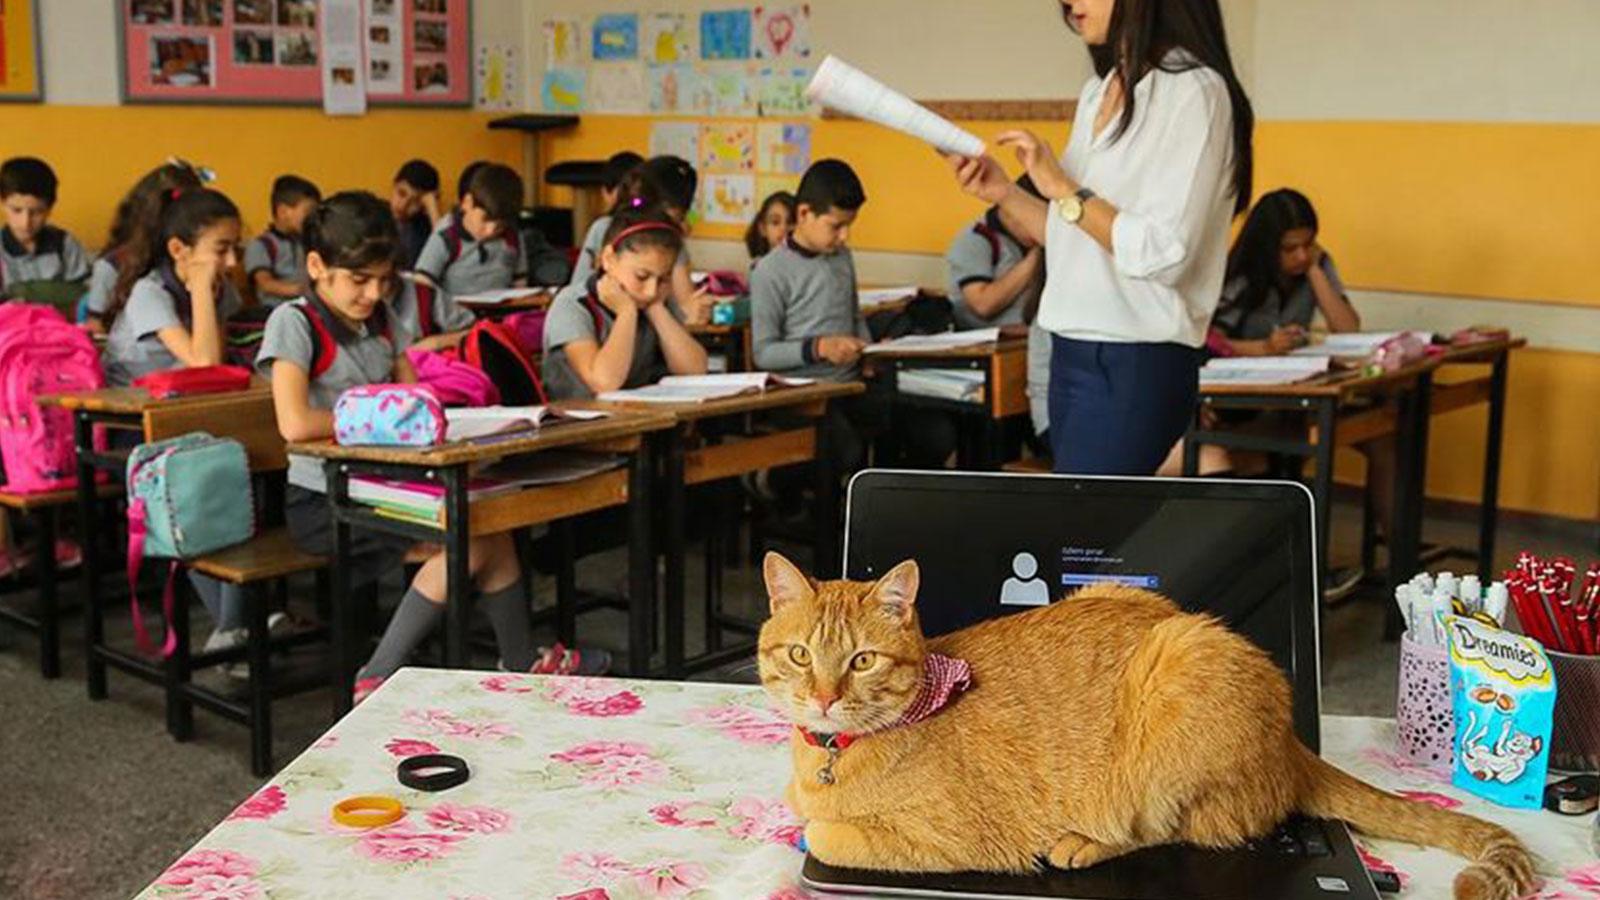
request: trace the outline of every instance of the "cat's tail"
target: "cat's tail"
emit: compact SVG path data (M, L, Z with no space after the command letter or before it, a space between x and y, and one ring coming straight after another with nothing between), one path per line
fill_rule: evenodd
M1443 848L1472 861L1454 880L1455 900L1513 900L1532 891L1535 881L1533 860L1525 847L1511 832L1493 823L1387 793L1341 771L1301 745L1306 774L1306 788L1298 809L1309 816L1345 821L1359 831L1377 838L1398 840Z

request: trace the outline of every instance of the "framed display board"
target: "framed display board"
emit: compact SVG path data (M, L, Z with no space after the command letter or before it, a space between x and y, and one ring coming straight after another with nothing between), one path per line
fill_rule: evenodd
M322 99L322 3L318 0L119 0L122 96L129 103L244 103L314 105ZM373 104L410 105L468 105L472 98L470 0L360 0L366 93Z
M43 99L37 0L0 0L0 101L38 102Z

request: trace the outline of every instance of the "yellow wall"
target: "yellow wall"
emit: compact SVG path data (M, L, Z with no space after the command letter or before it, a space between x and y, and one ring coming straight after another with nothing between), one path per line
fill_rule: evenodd
M452 200L457 172L474 159L487 158L521 168L521 135L485 128L491 115L461 110L375 110L360 118L331 118L314 108L42 106L7 106L0 136L0 158L21 154L41 155L54 167L62 183L54 221L76 234L89 248L102 245L117 200L138 177L173 154L207 166L218 174L217 188L229 195L242 209L248 233L264 228L272 179L289 171L310 178L326 193L348 188L365 188L386 196L394 173L400 164L413 156L426 158L441 170L446 203Z

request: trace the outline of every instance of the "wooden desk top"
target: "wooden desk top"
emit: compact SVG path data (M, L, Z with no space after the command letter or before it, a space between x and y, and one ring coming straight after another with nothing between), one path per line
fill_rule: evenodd
M751 325L747 322L732 324L713 324L709 323L688 325L684 326L690 334L697 336L721 336L737 334L749 331Z
M37 401L42 405L55 406L75 411L85 411L136 416L152 408L194 404L223 403L247 399L256 399L263 395L270 396L270 385L263 379L256 377L249 388L243 391L195 395L165 399L155 399L145 389L129 387L106 388L90 392L40 396Z
M498 303L459 303L460 306L471 311L476 315L482 315L543 309L547 308L554 300L556 289L548 287L529 288L530 293Z
M877 360L940 359L981 359L1016 353L1026 353L1028 341L1026 337L1013 337L1003 336L998 341L953 348L934 350L897 350L876 352L864 355L862 360L869 362Z
M1443 365L1453 363L1484 362L1503 352L1525 346L1526 338L1513 338L1445 348L1445 353L1431 356L1397 370L1368 376L1355 369L1336 371L1315 379L1292 384L1270 385L1201 385L1200 397L1260 396L1315 399L1333 396L1342 401L1362 392L1408 382Z
M772 389L761 393L753 393L695 403L597 402L590 404L591 408L624 411L656 411L670 414L680 422L688 422L724 416L764 411L821 402L840 397L857 395L865 392L866 384L857 381L843 383L821 382L815 384Z
M632 437L673 427L677 420L670 412L617 410L605 418L592 420L569 420L547 425L539 429L481 443L463 442L420 448L356 446L340 446L330 439L291 444L288 453L327 459L341 459L393 464L440 467L492 461L511 456L551 449L599 443Z

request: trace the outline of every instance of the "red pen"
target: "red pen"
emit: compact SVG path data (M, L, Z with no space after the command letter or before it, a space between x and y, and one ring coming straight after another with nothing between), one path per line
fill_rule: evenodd
M1518 618L1524 633L1547 647L1555 647L1556 641L1553 632L1553 628L1540 603L1530 590L1526 580L1521 573L1509 573L1507 584L1509 592L1517 611Z
M1581 652L1577 649L1581 640L1575 632L1576 625L1569 596L1564 598L1557 594L1558 580L1552 575L1540 579L1538 585L1539 599L1549 612L1556 625L1560 645L1557 649L1567 653Z

